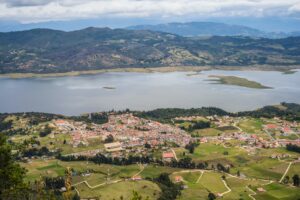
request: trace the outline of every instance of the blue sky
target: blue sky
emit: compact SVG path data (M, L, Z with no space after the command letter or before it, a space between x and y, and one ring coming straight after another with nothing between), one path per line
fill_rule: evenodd
M282 31L287 32L300 30L300 0L0 0L0 31L4 31L16 29L29 28L33 27L52 28L68 30L83 28L86 26L99 26L122 27L139 24L153 24L171 22L204 21L215 21L249 26L267 31Z

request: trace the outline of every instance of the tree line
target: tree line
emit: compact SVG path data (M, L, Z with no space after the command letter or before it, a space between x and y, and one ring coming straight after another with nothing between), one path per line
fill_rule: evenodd
M100 153L93 157L81 156L83 155L77 156L71 155L67 156L63 156L59 154L56 158L64 161L70 162L73 161L90 161L95 163L96 164L108 164L124 166L125 165L130 165L138 163L147 164L155 164L161 166L166 166L174 168L195 169L209 169L221 171L228 173L230 172L230 167L226 166L228 167L223 166L223 164L219 163L215 166L213 165L209 166L207 162L199 162L197 163L193 161L190 157L186 157L178 160L173 159L169 162L164 162L163 160L159 159L154 159L153 157L147 156L133 156L131 155L126 158L125 157L121 158L117 157L108 157Z

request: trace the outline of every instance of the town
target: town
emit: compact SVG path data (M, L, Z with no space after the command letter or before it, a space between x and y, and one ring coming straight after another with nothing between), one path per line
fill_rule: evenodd
M14 147L13 151L19 159L20 164L28 170L28 180L37 180L37 177L49 177L56 181L61 180L62 176L68 179L76 194L83 199L97 199L100 195L105 199L110 200L112 196L117 199L123 195L130 197L132 192L128 187L133 187L143 196L155 200L161 192L155 181L159 175L166 173L172 183L179 185L182 194L179 199L183 199L190 195L197 197L200 191L201 197L194 199L207 199L208 195L224 199L237 199L241 196L245 199L252 199L267 195L276 196L273 188L281 187L280 191L284 191L287 199L293 199L299 195L295 180L299 177L300 156L297 149L300 145L300 121L287 120L280 117L263 117L216 115L200 115L178 116L162 121L139 116L135 112L126 111L120 112L97 113L106 119L100 123L90 121L91 116L77 118L54 116L45 116L43 121L37 122L28 115L7 115L4 120L12 125L9 133L16 132L8 140ZM116 187L128 188L115 194L109 193L110 189ZM59 185L57 192L66 193L69 189L64 186ZM142 192L145 186L152 194ZM66 169L70 169L69 175L65 175Z

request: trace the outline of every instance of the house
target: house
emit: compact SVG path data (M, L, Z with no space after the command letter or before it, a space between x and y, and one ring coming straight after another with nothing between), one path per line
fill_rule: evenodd
M286 134L289 134L293 132L289 127L285 126L286 127L283 127L281 131Z
M267 124L265 127L268 129L277 129L279 127L275 124Z
M257 188L257 191L260 192L266 192L266 190L265 189L260 187L261 188Z
M131 180L136 181L142 180L142 177L138 175L134 176L131 178Z
M183 178L180 176L175 176L175 182L178 183L183 181Z
M171 152L163 152L162 157L164 161L170 162L171 160L175 158L174 154Z
M109 152L121 151L123 150L120 142L113 142L115 143L110 143L104 144L105 148L106 151Z
M204 137L200 139L200 143L207 143L208 141L206 137Z

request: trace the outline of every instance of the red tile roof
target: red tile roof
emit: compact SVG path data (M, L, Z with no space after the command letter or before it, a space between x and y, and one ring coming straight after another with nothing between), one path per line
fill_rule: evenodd
M269 129L275 129L279 127L275 124L268 124L265 126Z
M164 152L163 154L163 158L174 158L174 156L172 152Z

